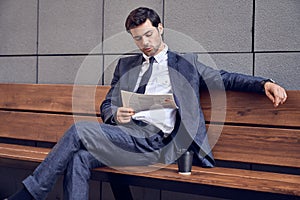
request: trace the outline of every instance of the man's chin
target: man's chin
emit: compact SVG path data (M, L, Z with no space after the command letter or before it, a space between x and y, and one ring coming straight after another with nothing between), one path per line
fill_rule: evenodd
M152 51L151 52L147 51L143 51L143 52L146 56L150 57L154 55Z
M148 49L143 49L142 52L149 57L154 56L156 52L152 47L151 49L146 50Z

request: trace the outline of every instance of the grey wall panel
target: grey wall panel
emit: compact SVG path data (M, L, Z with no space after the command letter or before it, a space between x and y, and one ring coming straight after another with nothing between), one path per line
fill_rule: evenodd
M235 53L236 54L218 54L204 55L202 54L198 55L198 60L202 62L207 65L220 70L225 70L229 72L240 73L246 74L249 75L253 75L253 58L252 54L248 53L239 54Z
M113 73L118 62L118 59L123 56L117 55L105 55L104 58L104 85L110 85L111 81L113 77Z
M39 53L44 54L62 53L60 54L88 53L101 42L102 34L102 1L98 0L81 1L79 0L68 1L58 0L40 0L39 23Z
M255 51L300 51L300 1L298 0L256 0L256 4L255 31Z
M63 56L65 57L59 56L47 56L39 58L39 78L38 83L55 83L70 84L74 83L81 84L90 84L94 85L102 82L102 70L103 66L102 61L102 56Z
M266 53L267 54L260 54L256 55L255 74L259 76L263 76L272 78L280 84L287 88L288 89L295 90L299 90L300 88L300 53L274 53L270 54Z
M0 57L0 82L31 83L36 83L36 58L34 57Z
M0 0L0 5L0 55L26 54L36 54L37 29L37 1L35 0L17 1L19 0Z
M165 0L166 9L165 16L165 27L181 32L191 37L200 43L207 51L228 52L237 52L244 51L248 52L251 51L252 39L252 18L253 8L252 1L244 0L225 0L227 1L212 0L208 1L204 0ZM168 39L167 34L165 39Z

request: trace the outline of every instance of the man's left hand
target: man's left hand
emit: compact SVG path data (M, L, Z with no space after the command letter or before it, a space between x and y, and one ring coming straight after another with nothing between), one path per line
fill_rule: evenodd
M287 94L285 90L285 89L278 85L274 83L270 82L266 82L264 85L265 93L268 98L273 102L274 106L274 107L278 107L279 105L284 103L287 99Z

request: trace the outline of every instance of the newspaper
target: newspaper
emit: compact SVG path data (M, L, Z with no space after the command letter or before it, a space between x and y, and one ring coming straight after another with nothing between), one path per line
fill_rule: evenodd
M132 92L121 90L121 94L123 106L132 108L137 112L149 110L159 109L166 108L171 108L176 109L178 108L176 104L174 99L173 94L140 94Z

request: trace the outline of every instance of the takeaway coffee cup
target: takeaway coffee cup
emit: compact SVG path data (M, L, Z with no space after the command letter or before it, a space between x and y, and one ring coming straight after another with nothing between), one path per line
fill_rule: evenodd
M192 164L193 158L193 152L191 151L184 151L184 152L179 158L177 161L178 165L178 173L184 175L191 175Z

